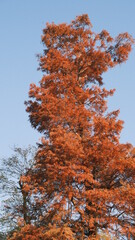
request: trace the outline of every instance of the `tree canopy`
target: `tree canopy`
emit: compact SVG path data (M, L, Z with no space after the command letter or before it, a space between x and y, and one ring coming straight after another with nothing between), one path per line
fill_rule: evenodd
M121 131L123 126L123 121L118 119L119 110L108 112L107 105L107 98L114 94L114 89L108 90L103 87L103 83L102 74L110 69L126 61L131 50L134 42L133 38L127 33L123 33L114 38L105 30L97 34L92 31L92 25L88 16L84 14L78 17L69 24L64 23L56 25L55 23L47 23L42 36L42 40L44 48L43 54L39 55L39 69L43 72L43 76L37 87L34 83L31 84L29 94L30 100L26 102L27 110L32 127L36 128L42 135L41 143L39 143L34 166L29 173L22 178L23 184L23 190L32 195L39 213L36 218L28 224L23 224L20 231L15 233L11 239L46 239L99 239L99 233L106 231L120 239L124 236L128 239L134 239L135 233L135 200L135 191L134 187L135 169L134 147L130 144L121 144L119 140Z

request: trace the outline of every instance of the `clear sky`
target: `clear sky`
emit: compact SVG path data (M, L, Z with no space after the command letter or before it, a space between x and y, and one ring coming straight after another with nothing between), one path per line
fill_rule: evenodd
M29 84L33 82L37 83L41 79L42 73L37 71L38 65L36 54L42 53L43 48L41 42L41 34L46 22L51 22L53 21L57 23L65 22L69 22L77 16L84 13L88 14L93 25L93 31L99 32L103 29L108 30L113 37L122 32L128 31L135 39L135 0L115 0L111 1L105 0L0 0L0 135L1 139L0 150L0 157L11 155L11 148L15 145L23 147L38 142L41 136L31 126L28 120L28 115L25 111L24 101L28 99ZM120 119L124 120L125 124L121 136L121 142L130 142L135 145L135 59L135 48L130 55L128 62L104 74L105 87L110 88L116 88L116 92L114 96L109 99L109 108L112 110L120 109Z

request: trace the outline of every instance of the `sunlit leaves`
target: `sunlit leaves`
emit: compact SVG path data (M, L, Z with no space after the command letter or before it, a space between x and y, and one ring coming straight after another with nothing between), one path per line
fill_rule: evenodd
M91 23L87 15L78 16L71 24L47 24L43 31L42 40L45 47L43 54L39 56L39 65L44 74L38 85L31 84L29 94L30 100L26 103L31 125L43 134L43 136L36 155L35 169L28 174L32 182L25 180L24 191L29 192L28 185L30 185L31 194L36 195L36 206L40 214L35 222L37 236L43 239L86 239L98 239L98 233L108 230L113 234L126 234L126 229L130 229L130 233L134 234L133 226L135 224L133 219L134 215L134 177L135 166L133 148L131 144L120 144L119 139L123 125L123 121L118 120L119 111L107 112L107 97L113 95L114 90L109 91L101 87L103 83L102 74L118 64L126 61L131 50L133 42L132 38L128 33L120 34L116 38L112 38L108 32L104 30L97 34L93 33ZM25 235L26 227L35 229L30 225L23 228L19 234ZM42 233L42 236L38 235L40 229ZM34 240L33 231L31 234ZM64 237L62 232L64 228Z

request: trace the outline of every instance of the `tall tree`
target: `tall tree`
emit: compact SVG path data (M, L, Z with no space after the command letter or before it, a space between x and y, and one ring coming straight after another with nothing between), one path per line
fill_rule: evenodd
M134 149L131 144L120 144L119 138L123 122L117 119L119 111L107 112L107 102L106 98L114 93L114 89L109 91L102 87L103 83L102 74L111 68L126 61L131 50L133 42L133 38L127 33L119 34L116 38L112 38L106 30L98 34L93 33L91 23L87 15L78 16L71 24L51 24L47 23L46 27L43 31L42 41L45 47L43 54L39 56L40 69L44 74L38 86L31 84L29 94L30 100L26 103L30 121L33 127L43 134L42 140L39 146L36 158L35 170L29 174L29 181L23 184L28 185L30 180L34 187L30 189L31 195L36 189L42 211L36 230L33 225L26 226L12 239L20 239L19 236L23 237L23 232L26 236L29 228L33 240L36 233L42 239L86 239L96 239L98 232L107 230L113 233L117 233L118 238L126 235L128 240L134 238L134 227L135 193L134 184L135 170Z

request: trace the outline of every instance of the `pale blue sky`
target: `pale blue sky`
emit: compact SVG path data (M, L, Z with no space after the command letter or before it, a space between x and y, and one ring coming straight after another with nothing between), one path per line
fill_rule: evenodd
M135 37L135 0L78 0L0 0L0 135L1 139L0 152L0 157L11 155L11 149L14 145L25 146L38 142L41 136L36 130L32 129L28 119L28 115L25 111L24 101L27 100L29 85L32 81L36 83L41 79L42 73L37 71L38 63L36 57L36 53L41 53L43 49L40 38L46 22L51 22L53 21L57 23L65 22L69 22L77 16L84 13L88 14L93 25L93 29L95 32L99 32L103 29L108 30L112 36L116 36L118 33L127 31ZM134 105L135 101L135 49L134 49L127 63L110 71L104 75L104 80L106 88L116 88L115 96L109 99L109 106L111 110L120 109L120 119L125 120L124 128L121 135L121 142L130 142L135 145L135 109Z

